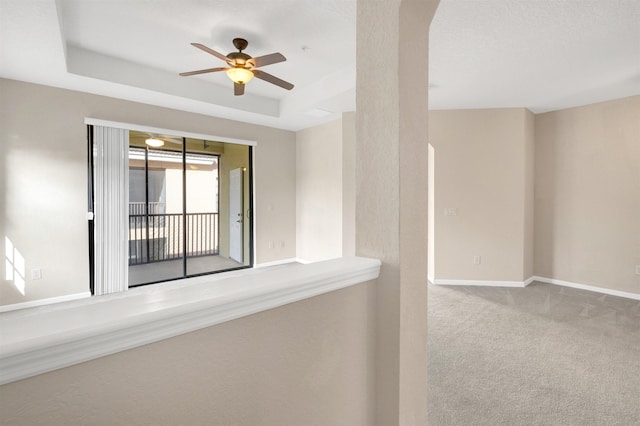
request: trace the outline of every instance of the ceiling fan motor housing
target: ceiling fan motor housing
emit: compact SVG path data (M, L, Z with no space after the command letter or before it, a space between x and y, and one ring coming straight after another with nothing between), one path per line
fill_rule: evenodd
M228 56L230 65L235 66L243 66L247 65L254 66L246 63L253 58L249 55L241 52L232 52L227 55Z

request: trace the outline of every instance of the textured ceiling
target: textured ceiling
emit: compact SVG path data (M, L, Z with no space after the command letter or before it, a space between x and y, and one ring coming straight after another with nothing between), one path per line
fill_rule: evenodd
M430 84L435 87L429 92L432 109L503 107L526 107L537 113L633 95L640 94L640 0L442 0L431 27L430 48Z
M99 94L286 129L296 130L337 118L341 112L355 109L355 0L45 0L0 0L0 76ZM523 107L540 112L640 94L640 0L442 0L431 28L430 51L430 104L433 109ZM189 45L197 41L225 54L233 50L231 39L242 36L250 42L246 52L255 56L281 51L289 61L265 67L265 71L296 84L290 92L256 79L249 83L243 97L233 97L231 83L223 72L180 78L178 72L221 66L221 61Z

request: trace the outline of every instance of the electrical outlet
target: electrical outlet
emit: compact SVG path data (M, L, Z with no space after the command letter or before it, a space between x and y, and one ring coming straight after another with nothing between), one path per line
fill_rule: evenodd
M273 241L269 241L268 243L268 247L269 249L273 249L274 247L274 243Z
M635 268L635 273L636 275L640 275L640 265L636 265Z
M445 208L444 211L444 215L447 216L457 216L457 208Z
M481 263L481 256L474 256L473 259L473 264L476 265L480 265Z
M39 268L35 268L31 270L31 279L34 280L38 280L42 279L42 270Z

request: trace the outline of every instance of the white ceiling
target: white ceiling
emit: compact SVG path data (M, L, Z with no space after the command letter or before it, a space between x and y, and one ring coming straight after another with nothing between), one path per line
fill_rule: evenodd
M82 91L291 130L297 130L337 118L341 112L355 110L355 0L0 0L0 73L2 77ZM430 105L432 109L522 107L541 112L640 94L640 0L442 0L431 27L430 52ZM263 69L296 85L291 92L255 79L248 84L244 96L234 98L231 82L223 72L189 77L178 77L179 72L222 66L223 62L189 45L197 41L225 54L234 50L231 40L240 36L250 41L246 52L255 57L279 51L289 60ZM322 110L330 113L318 118Z
M554 110L640 94L640 0L442 0L431 27L430 40L430 84L435 86L430 92L430 106L438 109L504 107L526 107L536 113Z

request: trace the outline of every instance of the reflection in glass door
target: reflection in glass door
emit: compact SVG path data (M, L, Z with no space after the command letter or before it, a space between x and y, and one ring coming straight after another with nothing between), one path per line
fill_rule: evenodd
M229 258L237 262L243 262L243 224L244 220L243 207L243 170L240 168L230 170L229 186Z

